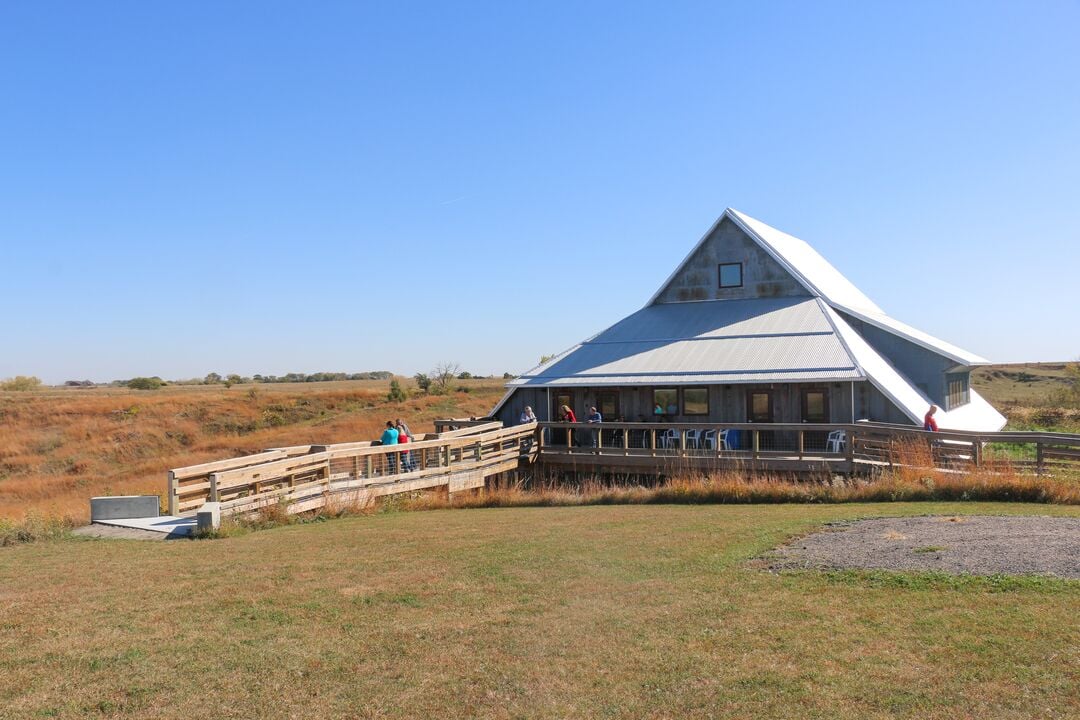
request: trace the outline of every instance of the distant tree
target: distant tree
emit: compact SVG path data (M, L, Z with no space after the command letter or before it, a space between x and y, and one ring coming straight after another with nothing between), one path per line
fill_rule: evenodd
M222 381L222 376L215 372L211 372L206 375L203 382L205 385L220 384Z
M397 379L392 379L390 383L388 396L387 397L388 402L402 402L407 399L407 395L401 386Z
M506 380L514 378L515 376L509 372L504 372L503 375L503 379Z
M432 381L428 374L422 373L418 373L414 375L414 380L421 392L428 393L431 387Z
M448 393L451 389L451 383L461 371L458 363L448 362L444 362L436 366L431 372L431 387L429 391L433 394L439 395Z
M1080 407L1080 360L1065 364L1065 376L1064 380L1065 386L1056 395L1055 399L1058 404L1073 407Z
M94 382L89 380L84 380L80 381L74 380L67 380L63 385L70 387L94 387Z
M20 376L22 375L0 381L0 390L19 391L28 391L36 389L41 386L42 381L35 376Z
M233 385L242 384L243 378L238 374L233 373L227 376L224 382L226 388L230 388Z
M466 380L471 379L475 377L474 375L467 371L462 371L457 375L457 379L462 380Z
M554 359L557 356L553 354L551 355L541 355L539 363L541 365L545 364Z
M128 380L126 384L128 388L139 390L156 390L161 388L165 383L160 377L155 376L151 377L138 377Z

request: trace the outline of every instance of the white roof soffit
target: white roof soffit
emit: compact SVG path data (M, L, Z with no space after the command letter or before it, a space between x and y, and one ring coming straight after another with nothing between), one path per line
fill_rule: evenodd
M885 331L895 334L925 348L943 355L964 366L988 364L988 360L891 318L810 245L806 242L732 208L727 208L702 237L674 271L650 299L647 305L654 304L663 291L713 233L726 216L753 239L771 256L813 294L824 299L831 305Z

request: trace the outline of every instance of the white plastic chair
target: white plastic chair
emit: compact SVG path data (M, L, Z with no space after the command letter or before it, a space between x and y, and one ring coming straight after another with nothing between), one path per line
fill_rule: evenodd
M726 429L718 431L713 429L704 431L703 440L703 445L706 449L715 450L718 443L721 450L731 450L728 440L728 436L729 430Z
M665 431L660 435L658 437L659 443L662 448L677 448L679 443L679 431L673 428Z
M835 430L830 432L827 438L826 447L827 452L838 453L843 452L846 448L846 432L843 430Z
M701 431L696 429L692 430L688 430L686 434L686 444L687 448L699 449L701 446L700 442L701 440Z

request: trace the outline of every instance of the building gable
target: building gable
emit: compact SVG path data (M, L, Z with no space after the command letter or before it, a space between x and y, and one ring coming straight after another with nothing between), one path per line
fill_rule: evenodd
M658 304L716 300L810 296L807 288L729 217L726 213L679 267L649 304ZM738 264L741 271L741 285L721 288L720 269L721 264Z

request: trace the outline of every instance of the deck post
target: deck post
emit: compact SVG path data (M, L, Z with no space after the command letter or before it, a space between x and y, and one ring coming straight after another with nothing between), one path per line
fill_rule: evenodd
M982 445L980 437L972 440L972 456L975 467L980 467L982 463Z
M650 431L650 445L652 457L656 455L656 431L653 427Z
M755 429L752 432L752 440L753 458L758 460L760 447L759 440L759 430Z
M218 482L217 473L211 473L209 476L209 482L210 486L209 490L211 502L219 502Z
M846 432L845 453L845 457L849 474L853 474L854 470L854 449L856 437L856 433L854 427L850 427ZM890 454L890 466L891 464L891 452Z
M622 429L623 435L622 437L623 441L623 445L624 455L628 455L629 445L629 437L630 429L624 426Z
M178 511L178 482L173 471L168 471L168 496L167 500L168 514L172 516L176 516Z
M1044 447L1042 441L1040 440L1036 442L1036 472L1039 477L1044 473Z
M801 461L804 455L804 431L799 429L798 434L798 456Z

